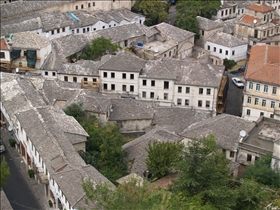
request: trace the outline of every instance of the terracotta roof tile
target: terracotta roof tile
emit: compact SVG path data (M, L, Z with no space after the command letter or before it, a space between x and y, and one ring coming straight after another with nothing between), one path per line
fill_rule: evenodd
M9 48L7 44L6 44L4 39L1 39L0 46L0 50L9 50Z
M247 69L245 74L245 78L250 80L254 80L267 83L278 85L280 85L280 46L261 45L257 45L252 47Z
M260 4L262 5L258 4L254 4L247 6L247 9L250 9L256 11L266 13L264 12L274 11L274 8L266 5L267 4Z
M246 14L243 18L242 17L240 21L243 22L250 23L254 23L254 20L257 20L257 23L260 19L253 16L247 15Z

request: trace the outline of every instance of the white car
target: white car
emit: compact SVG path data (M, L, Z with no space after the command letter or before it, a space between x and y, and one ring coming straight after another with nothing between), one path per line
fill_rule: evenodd
M242 81L238 78L237 77L233 77L232 80L235 85L240 88L244 88L244 85Z

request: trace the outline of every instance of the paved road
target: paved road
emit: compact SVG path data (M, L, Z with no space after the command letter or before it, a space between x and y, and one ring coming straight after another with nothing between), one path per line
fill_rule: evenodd
M237 116L241 116L242 111L242 107L243 89L239 88L238 88L234 85L232 81L232 77L236 76L240 78L240 79L244 81L243 78L243 74L233 75L234 74L229 74L229 87L228 91L226 108L225 113Z
M21 172L26 170L24 164L20 165L21 158L17 152L15 148L11 148L7 143L7 139L2 140L7 150L0 156L5 156L7 162L10 169L10 175L7 183L3 188L4 191L14 210L38 210L45 209L40 203L34 194L34 190L30 184L34 182L35 185L35 180L29 178L26 171L26 176ZM1 129L1 134L3 131Z

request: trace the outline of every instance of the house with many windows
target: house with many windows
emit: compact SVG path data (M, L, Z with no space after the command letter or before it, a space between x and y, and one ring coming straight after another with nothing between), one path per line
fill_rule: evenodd
M243 105L242 117L255 121L261 116L265 117L270 118L280 119L280 56L280 46L258 45L252 47L249 61L246 69L244 78L245 78L244 98Z

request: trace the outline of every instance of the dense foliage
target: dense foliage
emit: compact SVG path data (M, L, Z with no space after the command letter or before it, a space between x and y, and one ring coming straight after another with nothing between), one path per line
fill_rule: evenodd
M234 60L230 60L226 58L223 60L223 64L225 67L226 72L228 69L230 69L237 64Z
M89 60L97 60L103 56L107 54L114 54L121 48L120 46L116 44L112 44L110 39L107 39L103 37L99 37L99 38L94 39L89 43L87 43L85 47L82 51L82 54L80 55L80 59Z
M81 152L80 154L81 156L87 164L91 164L93 166L105 176L113 182L117 179L127 174L127 166L124 160L126 153L122 151L122 146L125 142L122 135L119 131L118 124L108 124L104 126L99 123L97 119L93 116L87 118L82 108L82 103L76 104L74 103L67 107L65 111L66 114L75 117L89 135L87 139L86 146L86 152Z
M4 156L1 158L0 169L0 190L1 190L3 186L7 183L7 180L10 174L10 171L8 165Z
M257 160L256 160L254 165L251 165L247 166L245 173L245 178L252 179L261 184L267 185L267 186L275 188L280 188L280 171L276 169L274 171L271 167L271 165L272 153L268 153L267 155L262 156Z
M169 4L166 3L161 0L136 0L136 1L133 7L131 8L132 12L138 13L143 15L146 17L145 22L144 24L148 26L156 25L157 24L163 22L168 19L169 15L168 13L169 9Z
M152 141L154 142L149 142L147 150L148 154L148 157L146 163L147 167L150 172L152 172L153 178L154 179L158 179L163 177L167 175L171 172L173 168L173 164L177 162L180 159L180 155L182 151L184 146L182 143L176 142L166 142Z

